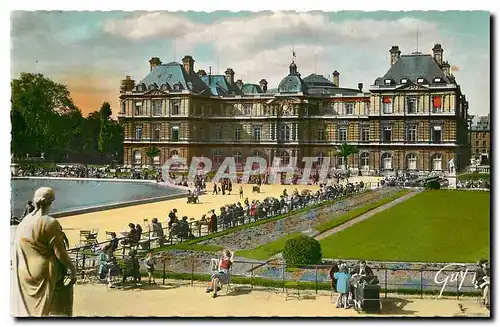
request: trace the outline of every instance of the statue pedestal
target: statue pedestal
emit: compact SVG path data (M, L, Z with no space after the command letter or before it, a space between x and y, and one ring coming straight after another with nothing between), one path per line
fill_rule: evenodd
M456 189L457 187L457 179L455 174L451 175L448 175L447 179L448 181L448 188L451 189Z
M15 177L18 173L20 168L20 165L15 163L12 163L10 167L11 168L11 172Z

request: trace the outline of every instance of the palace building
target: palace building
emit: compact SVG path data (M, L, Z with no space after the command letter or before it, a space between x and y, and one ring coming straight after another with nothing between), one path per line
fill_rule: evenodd
M390 67L383 77L377 78L367 93L360 82L357 88L340 88L340 72L333 71L333 81L314 73L303 78L293 60L288 71L276 88L269 88L265 77L255 84L234 80L234 71L229 67L223 75L213 75L202 70L195 71L193 57L185 56L181 64L174 62L163 64L157 56L150 60L150 73L137 83L128 76L121 83L119 120L125 130L124 149L124 164L135 166L161 166L169 158L179 156L189 160L197 155L211 158L215 169L228 155L234 158L239 170L250 156L264 157L270 165L273 158L280 157L283 164L295 163L301 167L302 157L318 157L317 165L329 156L331 167L346 168L343 159L337 155L337 148L344 142L356 145L360 151L349 158L348 167L356 172L360 170L365 174L390 173L397 171L429 172L445 170L447 161L454 158L458 170L469 162L470 152L467 123L467 102L450 70L450 65L443 61L443 49L436 43L431 56L418 53L403 56L396 45L390 51ZM158 156L148 157L149 150L154 147L161 151Z

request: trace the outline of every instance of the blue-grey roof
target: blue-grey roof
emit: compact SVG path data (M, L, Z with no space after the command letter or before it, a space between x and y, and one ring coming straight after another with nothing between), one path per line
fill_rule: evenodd
M222 96L234 94L241 94L241 92L236 85L230 86L226 79L224 75L206 75L201 77L201 82L202 80L205 85L209 86L211 91L213 95L217 95Z
M254 84L244 84L242 87L241 92L246 95L247 94L258 94L263 93L261 88L260 85Z
M490 115L486 116L483 116L475 117L473 120L472 130L475 131L489 131L490 129Z
M144 84L147 88L151 85L156 84L156 87L161 88L164 84L170 89L174 89L174 85L180 84L182 89L188 89L195 93L201 93L209 90L208 88L195 73L190 76L185 72L183 65L176 62L171 62L171 63L159 65L152 69L148 75L137 84Z
M382 78L377 78L375 81L375 85L384 85L385 79L392 79L396 84L400 84L401 79L406 78L413 83L417 83L417 78L424 78L427 83L433 83L434 77L440 77L447 83L453 83L453 79L445 76L435 59L430 55L414 54L412 55L402 55L398 60L387 72Z
M342 88L336 87L332 82L321 75L318 75L313 73L302 80L307 86L308 94L313 95L324 95L326 96L338 94L348 95L360 93L359 89Z
M307 87L299 75L288 75L279 83L278 88L279 93L293 93L302 92L306 93L307 91Z

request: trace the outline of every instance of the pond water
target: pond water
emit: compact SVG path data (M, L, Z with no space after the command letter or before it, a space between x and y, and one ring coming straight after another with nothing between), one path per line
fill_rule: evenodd
M56 198L51 207L50 212L58 212L127 202L183 193L181 190L161 186L148 182L132 182L84 180L64 180L42 179L15 179L11 181L11 215L17 216L21 216L28 201L33 199L33 195L36 189L47 186L54 189Z

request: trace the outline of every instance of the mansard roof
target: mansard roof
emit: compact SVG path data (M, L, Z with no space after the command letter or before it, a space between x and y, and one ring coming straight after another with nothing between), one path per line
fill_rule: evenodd
M201 77L202 82L209 87L213 95L223 96L230 95L241 94L241 92L236 85L231 86L227 81L224 75L206 75Z
M246 95L247 94L259 94L263 93L262 89L261 89L260 85L254 84L244 84L242 87L241 92Z
M308 94L313 95L319 96L323 95L327 96L339 94L348 95L353 95L362 92L357 89L344 88L336 87L333 82L325 78L324 76L315 74L313 73L303 79L304 82L307 86Z

